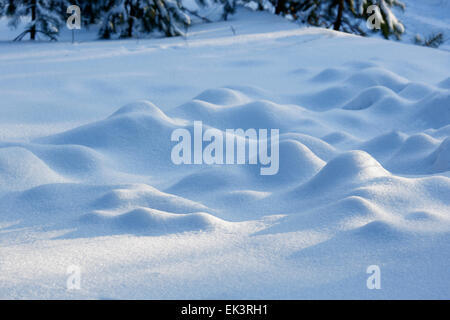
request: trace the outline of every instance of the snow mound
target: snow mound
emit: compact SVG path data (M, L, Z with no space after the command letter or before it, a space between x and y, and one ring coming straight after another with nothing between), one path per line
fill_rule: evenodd
M447 78L439 83L438 86L444 89L450 89L450 77Z
M376 86L374 87L370 87L365 89L355 98L350 101L351 102L346 103L343 109L352 110L359 110L366 109L373 105L374 103L379 101L384 98L389 97L394 97L397 95L393 91L388 88L381 86Z
M316 111L325 111L330 110L336 108L340 106L353 96L345 85L334 85L327 88L312 93L299 95L294 98L294 102L307 108Z
M241 185L245 183L246 175L242 173L242 169L239 172L227 169L224 173L224 169L220 168L206 168L200 171L187 175L168 188L166 192L183 196L191 196L189 197L201 196L201 194L205 194L216 191L230 188L233 186Z
M407 99L415 101L420 100L424 98L430 94L434 93L436 89L430 85L423 83L411 82L403 89L399 92L399 96L400 96Z
M251 100L252 99L257 100L266 98L271 96L270 92L267 91L259 87L250 85L229 85L224 88L232 90L236 92L239 92L238 95L244 95L244 98L247 97Z
M323 141L332 145L347 144L352 144L358 141L355 137L345 132L339 131L335 132L332 132L326 135L321 138Z
M316 82L320 83L336 81L340 80L346 77L347 73L348 72L344 69L332 68L328 68L323 70L316 75L311 79L312 82Z
M31 151L49 166L53 170L65 176L69 176L74 179L96 175L102 172L107 164L107 159L100 153L90 148L79 145L49 145L30 144L22 146Z
M431 168L430 172L436 173L437 172L441 172L450 171L450 137L447 137L439 146L436 151L435 151L429 156L429 160L431 163Z
M267 128L265 129L276 128L282 130L288 130L288 129L302 124L304 120L302 118L302 109L297 106L280 105L270 101L263 100L230 106L222 105L217 105L197 100L194 100L177 108L169 113L174 117L179 117L194 121L201 121L205 124L222 130L242 128L242 129L255 128Z
M92 210L91 202L94 201L99 194L103 193L110 188L109 186L85 184L81 183L56 183L44 184L19 192L5 196L0 202L0 210L2 210L2 204L7 208L15 208L13 213L15 219L25 217L27 218L22 221L25 225L31 224L32 225L38 221L45 223L55 222L79 216L81 210ZM69 222L70 227L74 226Z
M322 139L314 137L309 135L297 133L287 133L281 135L280 138L281 141L288 139L297 141L304 145L314 153L318 157L323 160L327 161L336 156L337 152L335 148Z
M118 169L125 170L133 169L129 173L153 171L158 168L172 166L170 159L170 138L173 130L180 125L151 104L147 103L138 103L140 104L126 106L107 119L88 124L65 132L36 140L36 142L57 145L79 145L91 148L110 157ZM133 166L124 168L124 163L133 163Z
M234 90L229 88L222 88L218 89L210 89L206 90L193 99L204 101L212 104L229 106L233 105L237 105L249 102L249 99L246 95L239 91Z
M450 124L437 129L433 129L431 128L424 131L424 133L428 134L436 138L445 138L450 136Z
M367 152L373 156L377 159L382 159L390 156L396 151L403 146L404 141L407 139L407 135L398 131L391 131L391 132L383 134L367 141L360 145L359 148Z
M437 129L450 124L450 92L436 92L433 94L420 101L420 110L412 116L412 121L428 128L432 128Z
M146 208L138 208L124 213L116 214L100 211L96 211L85 215L80 218L81 222L91 225L100 225L112 228L122 232L141 233L145 233L157 235L173 233L180 233L192 231L209 231L218 228L228 229L231 224L206 213L177 214Z
M156 132L167 131L174 127L172 124L164 121L164 119L158 118L148 115L125 114L125 115L117 116L91 124L87 125L59 134L40 140L41 141L54 144L74 144L88 146L92 148L101 148L116 147L117 145L126 146L129 138L140 138L142 141L134 141L136 144L148 139L157 138Z
M245 166L243 167L240 182L241 184L246 183L250 188L252 183L255 183L265 190L270 186L277 185L285 187L289 185L301 183L309 179L317 173L326 163L307 147L300 142L294 139L288 139L284 138L279 143L279 168L277 174L261 176L260 173L260 165ZM242 176L247 176L251 180L243 181Z
M348 62L343 65L354 70L362 70L371 68L375 68L379 67L379 64L369 61L362 61L357 60L349 62Z
M261 234L266 234L286 232L291 232L309 230L322 230L328 232L335 232L339 231L350 230L363 225L376 219L380 214L380 209L368 200L358 196L349 196L331 204L304 212L296 212L281 219L273 226L261 232Z
M381 177L389 176L391 174L381 166L382 165L367 153L363 151L349 151L338 156L327 163L306 185L307 188L312 189L319 190L322 188L332 188L338 185L349 183L359 183Z
M239 128L277 128L281 130L290 128L301 122L301 111L298 107L292 106L285 106L274 103L270 101L263 100L261 101L257 101L231 108L226 109L221 113L216 116L222 117L230 128L236 127Z
M162 192L153 187L143 184L137 184L135 185L127 186L124 188L119 188L109 191L93 202L92 204L95 208L102 209L115 209L131 207L147 207L158 210L164 210L175 213L188 213L208 210L208 208L201 204L173 195Z
M398 150L393 153L389 159L385 161L386 167L392 172L413 174L422 174L434 172L440 172L434 170L443 164L437 164L436 168L433 164L437 159L440 152L436 150L439 145L439 141L424 133L420 133L411 136L406 139ZM443 155L445 162L445 152L444 150Z
M402 146L398 152L399 155L408 155L414 153L422 153L435 147L438 142L439 141L426 134L420 133L421 134L416 134L409 137L405 140Z
M408 213L405 217L406 220L423 222L430 221L437 221L438 219L438 215L435 214L427 211L413 211L415 212Z
M355 73L345 80L345 82L354 86L361 88L367 88L377 86L382 86L388 88L393 91L398 93L399 92L406 87L409 82L408 80L384 68L376 67L371 67Z
M405 239L408 235L408 233L396 227L392 224L386 221L376 220L378 221L373 221L361 227L355 229L351 231L351 235L359 239L370 242L379 244L398 241Z
M152 115L155 118L163 120L169 123L173 121L165 115L161 110L152 103L148 101L140 101L138 102L129 104L122 107L112 114L109 118L115 117L126 114L137 113L143 113L148 115Z
M23 190L43 184L62 182L69 182L67 180L48 167L46 163L28 150L20 147L7 147L5 148L0 148L0 191L14 191Z
M325 164L325 162L313 153L308 147L297 141L289 139L281 141L279 145L279 170L277 174L273 176L260 177L266 182L273 182L286 184L293 183L298 183L307 180L316 174Z

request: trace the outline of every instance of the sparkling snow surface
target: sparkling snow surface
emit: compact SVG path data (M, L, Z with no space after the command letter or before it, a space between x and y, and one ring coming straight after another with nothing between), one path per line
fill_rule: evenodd
M85 298L104 299L127 298L207 298L211 299L258 298L450 298L450 52L370 38L363 38L317 28L302 28L266 13L242 10L229 21L195 26L185 38L71 43L0 43L0 298ZM191 130L194 119L221 130L229 128L280 128L280 172L275 176L260 176L256 165L213 166L173 165L170 159L172 130L183 127ZM81 290L66 291L67 268L73 264L81 268ZM367 266L378 265L381 271L381 290L370 290L366 288Z

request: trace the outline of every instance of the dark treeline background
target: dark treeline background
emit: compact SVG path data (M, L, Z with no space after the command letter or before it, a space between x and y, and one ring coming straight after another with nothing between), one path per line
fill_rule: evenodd
M198 12L184 7L183 0L29 0L0 0L0 17L7 17L10 27L23 28L14 40L22 40L28 35L31 40L46 38L56 40L69 15L66 8L71 5L78 5L81 10L81 19L84 26L99 25L99 37L103 39L118 38L129 38L151 33L156 31L162 33L166 36L174 36L183 35L191 23L191 18L196 17L206 22L211 21L206 17L202 17ZM404 5L398 0L196 0L198 8L214 6L220 7L221 18L226 20L234 12L237 5L244 5L259 10L266 10L309 25L323 27L355 34L364 35L368 32L381 32L385 38L394 37L399 38L404 31L403 25L395 16L391 9L396 6L404 10ZM372 5L377 5L380 10L375 13L380 22L380 28L372 30L365 27L366 21L374 18L374 13L367 9ZM22 19L25 23L19 24Z

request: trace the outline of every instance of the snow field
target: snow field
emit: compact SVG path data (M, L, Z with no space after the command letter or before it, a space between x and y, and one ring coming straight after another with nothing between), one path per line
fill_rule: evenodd
M30 50L25 44L20 55L9 49L0 55L0 67L6 72L0 79L4 96L2 116L0 151L0 297L7 298L366 298L449 298L450 171L450 130L449 53L374 39L366 39L320 29L300 29L281 20L255 34L253 26L275 18L263 13L252 13L253 20L242 19L249 16L241 12L242 18L200 28L191 38L143 42L91 43L76 45L77 55L65 44L55 44L51 59L58 70L48 71L49 49ZM177 127L192 130L194 120L222 131L229 128L279 128L279 174L263 177L256 165L174 165L171 160L171 134ZM78 264L83 270L82 291L66 291L66 267ZM366 289L366 267L376 264L382 269L382 290ZM22 78L32 99L14 90L14 83ZM47 110L57 110L43 121L37 116ZM227 34L230 23L238 30L238 37ZM207 30L220 29L212 38ZM24 132L18 132L16 125L24 125ZM62 91L52 89L56 82ZM74 71L76 80L67 77Z

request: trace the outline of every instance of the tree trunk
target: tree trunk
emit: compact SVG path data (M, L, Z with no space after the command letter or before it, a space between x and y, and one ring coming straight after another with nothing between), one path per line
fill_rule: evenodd
M31 26L30 33L30 40L33 40L34 42L36 35L36 24L35 26L36 18L36 5L37 7L36 1L38 0L32 0L31 5L31 17L32 23L35 23Z
M263 0L259 0L258 3L258 11L263 11L264 9Z
M128 38L131 38L133 35L133 24L134 22L132 18L130 17L128 20L128 33L127 31L128 35L127 34Z
M285 8L286 0L278 0L277 3L276 10L275 8L275 12L278 16L280 13L284 13L286 9Z
M128 38L131 38L133 35L133 29L134 19L133 19L135 12L134 14L134 10L133 3L129 2L131 3L128 3L129 7L128 14L128 27L127 34Z
M337 17L335 22L334 25L334 30L338 31L338 29L339 31L341 26L343 13L344 7L344 0L339 0L338 11Z

